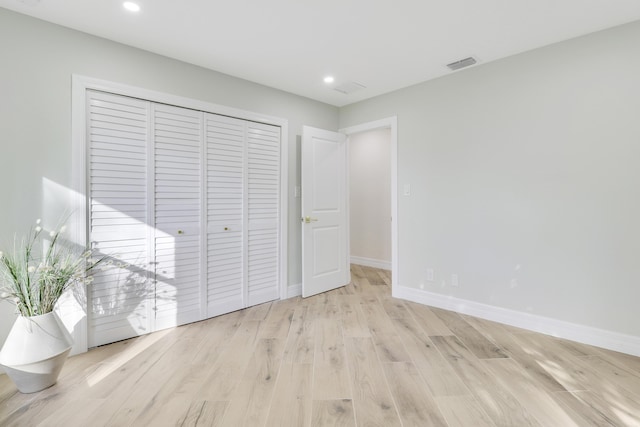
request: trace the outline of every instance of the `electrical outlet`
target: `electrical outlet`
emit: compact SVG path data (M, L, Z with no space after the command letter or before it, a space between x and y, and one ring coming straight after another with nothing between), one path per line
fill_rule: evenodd
M434 269L430 268L429 267L426 271L426 280L432 282L434 281Z
M459 285L459 283L458 274L452 274L451 277L451 286L456 287L460 286Z

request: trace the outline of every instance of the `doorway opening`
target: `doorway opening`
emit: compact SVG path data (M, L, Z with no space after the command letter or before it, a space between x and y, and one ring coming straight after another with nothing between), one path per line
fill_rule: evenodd
M348 136L348 178L349 244L348 251L351 263L391 271L392 283L392 293L398 283L397 208L397 117L392 117L347 128L340 131Z
M399 282L398 271L397 162L397 121L396 116L343 129L339 132L303 126L301 158L302 210L302 296L307 297L344 286L350 282L350 271L349 176L348 157L349 137L365 132L388 129L387 139L391 139L388 157L390 165L385 174L390 178L390 198L384 202L391 209L383 209L383 222L389 221L391 225L391 288L393 297ZM387 260L384 267L388 267Z

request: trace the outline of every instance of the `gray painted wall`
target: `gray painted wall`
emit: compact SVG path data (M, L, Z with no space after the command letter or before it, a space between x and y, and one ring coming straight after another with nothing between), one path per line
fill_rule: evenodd
M289 123L289 284L301 283L300 199L293 197L295 183L300 183L299 166L299 134L303 124L337 131L338 108L301 97L112 42L11 12L0 7L0 247L8 247L16 231L26 231L38 217L56 218L68 206L63 202L46 197L43 187L71 187L71 75L77 74L205 101L288 119ZM0 302L0 342L4 341L13 321L12 306L5 302Z
M398 120L399 266L400 285L451 296L640 337L640 324L637 305L640 300L640 65L640 22L636 22L476 67L339 109L341 128L397 114ZM435 282L426 282L426 268L435 269ZM404 183L412 184L412 196L401 196ZM459 287L451 287L452 273L459 274Z

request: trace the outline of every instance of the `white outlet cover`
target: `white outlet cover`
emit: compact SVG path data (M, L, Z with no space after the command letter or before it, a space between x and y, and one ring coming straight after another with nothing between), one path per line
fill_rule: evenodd
M430 268L426 270L427 281L434 281L434 270Z

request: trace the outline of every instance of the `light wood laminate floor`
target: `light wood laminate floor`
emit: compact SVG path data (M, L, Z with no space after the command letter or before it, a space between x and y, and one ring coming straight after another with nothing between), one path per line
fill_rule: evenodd
M300 426L606 426L640 426L640 358L612 352L445 311L391 298L389 272L352 265L352 283L343 288L305 299L297 298L265 304L204 321L97 348L68 360L56 386L28 396L18 392L6 375L0 376L0 425L5 426Z

